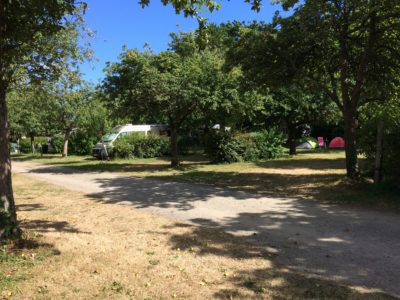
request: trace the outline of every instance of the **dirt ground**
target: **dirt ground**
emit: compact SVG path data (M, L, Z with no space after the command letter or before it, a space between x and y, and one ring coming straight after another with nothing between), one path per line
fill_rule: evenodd
M130 206L118 204L109 204L87 197L80 193L67 190L21 175L14 175L14 183L19 216L23 229L37 233L39 241L52 249L52 253L42 262L22 270L15 268L11 270L8 276L19 276L23 271L26 279L4 289L1 294L4 298L27 299L222 299L393 299L376 291L355 289L331 282L313 278L281 268L274 263L274 254L267 249L243 242L242 240L217 230L208 229L172 221L165 218L136 210Z

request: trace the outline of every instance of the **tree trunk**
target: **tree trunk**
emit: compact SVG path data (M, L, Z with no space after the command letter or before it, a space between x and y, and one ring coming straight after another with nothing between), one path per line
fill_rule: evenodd
M220 123L220 132L224 133L226 130L226 125L225 120L222 120Z
M345 143L346 163L347 177L354 180L359 179L360 174L359 171L359 167L357 155L356 134L357 126L356 111L357 110L345 107L344 110L344 118L345 124L344 129Z
M384 123L383 119L378 121L377 130L377 136L376 153L375 158L374 179L374 183L377 184L381 182L382 178L382 168L383 152L383 148L384 128Z
M20 232L17 221L16 211L12 187L11 166L11 162L9 150L9 136L7 118L6 91L6 87L0 84L0 198L1 202L0 211L0 241L6 238L17 238L20 236Z
M289 153L291 155L295 155L297 154L296 147L296 128L294 125L290 124L288 124L288 135Z
M67 157L68 155L68 144L71 131L72 130L68 129L67 130L64 135L63 148L62 157Z
M175 167L179 166L178 144L178 131L176 127L171 127L171 135L170 139L171 147L171 167Z
M34 134L31 134L30 138L31 144L31 148L32 154L35 154L35 141L34 143L35 138Z

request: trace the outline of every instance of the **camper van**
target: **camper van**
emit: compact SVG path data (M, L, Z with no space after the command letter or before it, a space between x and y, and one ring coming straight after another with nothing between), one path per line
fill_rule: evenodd
M113 128L110 132L103 136L100 142L96 144L96 145L92 150L92 155L97 158L102 159L108 159L108 149L112 148L113 143L118 139L131 133L143 133L146 135L150 133L155 134L163 135L168 134L168 127L165 125L154 124L152 125L136 125L129 124L125 125L119 126Z

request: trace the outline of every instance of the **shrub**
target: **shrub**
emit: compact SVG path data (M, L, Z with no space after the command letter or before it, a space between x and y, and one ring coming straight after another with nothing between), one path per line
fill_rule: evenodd
M400 109L398 104L389 102L385 106L379 107L372 104L364 108L360 115L360 128L358 132L358 142L359 150L366 158L366 173L372 176L374 168L374 163L376 151L376 143L377 125L379 120L384 120L383 155L383 174L385 178L396 183L400 177L400 156L398 155L400 147Z
M142 158L149 158L163 156L169 153L169 138L153 134L150 134L136 141L138 142L135 145L133 153L135 157Z
M244 150L243 146L231 133L227 132L215 132L210 135L207 139L206 151L210 157L214 162L225 163L229 163L238 162L243 159L241 154Z
M61 135L56 135L52 137L50 143L53 149L53 152L56 153L61 153L63 149L64 137Z
M277 130L273 128L272 129L254 133L251 134L255 142L256 146L259 151L258 156L259 159L274 159L279 157L283 155L284 149L282 146L285 142L285 136Z
M20 139L19 143L20 151L23 153L30 153L32 152L31 143L30 139L26 138L22 139Z
M133 157L133 149L134 147L127 138L122 138L116 141L115 141L112 148L108 150L109 152L110 157L115 158L129 158Z
M223 163L230 163L244 161L251 161L261 159L266 159L277 158L283 154L283 149L282 145L284 142L284 138L282 134L275 130L266 130L261 132L246 134L235 134L228 132L215 132L208 136L206 140L206 152L214 162Z
M97 136L90 135L88 132L82 131L78 131L74 133L70 136L69 143L69 151L72 153L80 155L87 155L91 153L93 147L95 146L99 139Z
M20 151L23 153L30 153L32 152L31 139L29 138L22 138L24 139L20 139L19 143ZM34 138L34 145L36 150L39 151L39 145L43 145L48 143L48 139L47 137L39 136Z
M123 158L128 158L132 157L141 158L150 158L163 156L169 154L169 139L170 138L153 134L145 135L141 133L133 133L121 138L114 142L112 150L110 152L110 156L114 157Z
M49 144L48 143L48 139L49 141L48 137L40 136L36 137L35 137L34 141L36 149L39 145Z

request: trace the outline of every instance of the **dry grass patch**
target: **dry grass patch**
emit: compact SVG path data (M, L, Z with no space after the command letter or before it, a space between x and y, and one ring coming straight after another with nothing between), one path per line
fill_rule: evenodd
M362 292L331 282L288 271L275 266L273 261L275 254L267 249L246 243L241 239L219 231L174 222L158 216L140 212L126 205L106 204L74 192L17 175L14 179L19 218L24 229L36 233L40 242L47 245L45 249L49 255L39 263L26 266L11 262L6 268L3 262L0 269L3 274L12 268L15 276L20 274L24 277L3 289L2 294L3 298L27 299L294 299L392 299L378 292L366 291Z

